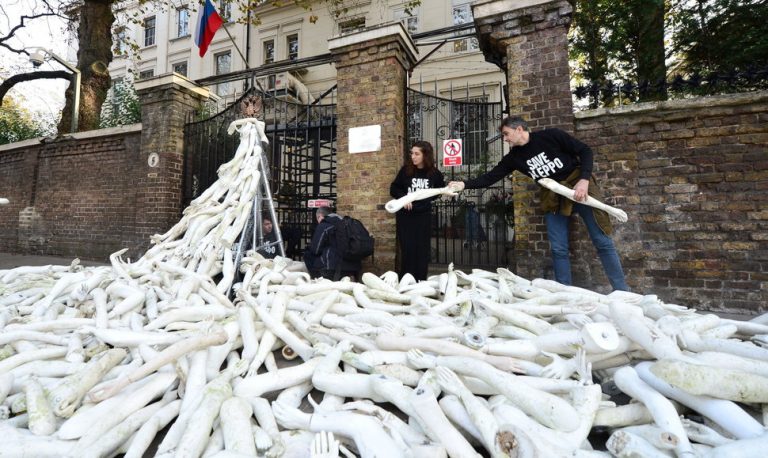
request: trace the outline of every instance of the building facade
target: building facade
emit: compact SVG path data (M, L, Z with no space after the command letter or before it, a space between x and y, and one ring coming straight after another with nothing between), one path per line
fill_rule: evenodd
M440 29L472 22L471 0L424 0L410 15L405 12L405 2L394 0L349 0L342 3L343 10L334 10L324 2L318 2L311 11L294 5L274 7L270 1L263 1L251 14L259 19L260 25L247 24L247 18L231 4L220 0L214 1L219 13L227 22L217 32L206 54L200 58L194 41L198 2L178 0L161 7L140 7L137 1L129 1L118 6L115 32L116 56L109 69L113 79L129 78L140 79L175 71L193 81L274 64L328 54L328 40L332 37L392 21L402 21L414 39L421 59L409 75L408 87L434 95L459 100L501 101L505 75L498 67L485 61L475 38L470 36L472 29L458 32L439 33ZM291 85L293 95L301 101L312 100L336 84L336 69L330 63L276 75L278 85ZM210 91L219 97L222 106L235 99L245 88L243 81L215 84ZM275 76L261 79L264 87L275 88Z

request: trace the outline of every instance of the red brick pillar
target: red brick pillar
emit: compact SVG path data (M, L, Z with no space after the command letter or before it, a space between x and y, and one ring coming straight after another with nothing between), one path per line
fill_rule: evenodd
M507 74L509 114L521 116L528 121L533 130L549 127L555 127L574 133L574 119L570 85L567 35L573 9L567 0L492 0L473 4L473 12L479 40L486 59L500 66ZM530 278L546 276L552 278L550 253L543 216L538 204L538 185L522 174L514 173L513 180L515 212L514 267L520 275ZM577 266L573 263L574 279L579 277Z
M136 83L137 92L140 100L142 124L139 180L136 184L136 240L134 245L146 249L149 245L149 238L152 234L165 232L180 220L183 189L183 131L187 113L199 107L201 101L208 97L208 90L199 87L187 79L175 74L165 74Z
M405 94L408 70L415 63L417 51L410 37L399 22L369 28L362 31L329 40L329 48L336 60L338 91L337 118L337 164L336 169L337 211L343 215L349 215L361 220L376 239L374 264L363 264L364 271L384 272L395 268L395 217L384 210L384 205L389 199L389 186L402 164L406 124ZM381 141L380 150L350 154L349 129L365 126L380 126Z

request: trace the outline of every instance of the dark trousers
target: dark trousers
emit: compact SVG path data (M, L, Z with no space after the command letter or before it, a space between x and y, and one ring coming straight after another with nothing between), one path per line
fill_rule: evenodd
M614 290L629 291L620 261L611 237L605 234L596 222L592 208L585 205L576 203L573 208L574 213L579 213L586 226L591 240L596 249L606 274ZM569 217L558 214L547 212L545 217L553 262L553 268L556 281L565 285L571 285L572 278L570 261L569 240Z
M397 234L400 246L401 261L400 276L409 273L417 280L426 280L431 251L431 213L427 212L414 214L406 210L402 210L396 214Z

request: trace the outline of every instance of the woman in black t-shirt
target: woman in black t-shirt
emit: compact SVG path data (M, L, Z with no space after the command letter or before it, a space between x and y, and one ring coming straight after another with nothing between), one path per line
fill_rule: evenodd
M411 273L417 280L425 280L427 276L427 269L430 258L431 246L430 240L431 234L431 201L438 197L417 201L405 205L396 215L397 236L400 246L401 266L399 274ZM431 144L425 141L417 141L412 146L403 166L390 186L390 195L396 199L421 189L441 188L445 186L443 175L435 166L434 150Z

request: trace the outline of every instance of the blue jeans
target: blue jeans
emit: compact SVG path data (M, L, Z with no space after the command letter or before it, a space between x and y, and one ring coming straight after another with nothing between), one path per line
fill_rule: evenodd
M614 290L620 290L629 291L618 255L611 238L602 231L596 221L591 207L575 203L572 210L580 215L586 226L592 242L596 249L606 274ZM569 217L558 214L547 212L545 218L553 262L553 268L556 281L565 285L571 285L572 281L571 269L569 257L569 250L568 229Z

